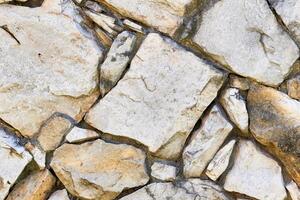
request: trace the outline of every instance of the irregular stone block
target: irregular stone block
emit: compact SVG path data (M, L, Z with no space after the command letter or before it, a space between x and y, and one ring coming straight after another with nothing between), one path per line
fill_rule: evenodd
M99 134L91 130L79 128L78 127L74 127L67 135L66 137L66 141L70 143L83 142L89 140L94 139L99 137Z
M176 176L176 167L171 165L166 164L161 162L154 162L152 166L151 167L151 176L157 179L165 181L171 181L175 180Z

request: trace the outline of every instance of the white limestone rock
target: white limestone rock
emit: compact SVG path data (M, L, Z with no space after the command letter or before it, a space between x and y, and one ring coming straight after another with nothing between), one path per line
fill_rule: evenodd
M79 145L71 144L64 144L55 151L50 165L59 179L70 193L75 196L84 199L101 199L110 200L114 199L125 189L141 186L147 183L149 179L145 167L145 153L138 149L132 146L123 144L110 144L99 139L94 141L84 143Z
M233 167L229 172L226 177L225 182L224 189L231 192L237 192L257 199L272 200L284 200L287 195L284 186L283 178L281 172L281 167L277 163L277 162L264 153L253 143L250 141L242 140L238 142L238 147Z
M74 127L67 135L66 137L66 141L70 143L83 142L88 140L95 139L99 137L99 134L91 130L79 128L78 127Z
M238 89L234 88L227 88L223 93L220 99L220 102L223 108L224 108L230 119L242 132L242 133L246 134L248 133L249 125L249 119L245 100L241 94L240 93Z
M102 58L102 50L97 46L95 41L83 29L79 29L80 17L79 19L75 8L72 3L64 4L64 9L59 10L60 6L60 1L46 0L41 8L33 8L2 4L0 6L0 26L5 27L0 29L0 72L1 76L0 83L0 118L18 130L26 137L31 137L38 132L43 123L54 113L63 113L73 118L78 122L89 108L94 102L99 94L97 90L97 69L99 58Z
M130 32L126 31L125 31L121 33L120 33L114 41L111 47L103 64L101 65L100 70L100 91L102 96L103 96L108 92L110 91L112 87L114 87L122 75L129 63L131 58L133 57L133 52L136 42L136 35Z
M48 200L70 200L67 192L64 188L63 190L58 190L51 194L51 195Z
M32 143L27 143L25 146L25 147L30 153L33 157L33 159L36 163L41 171L42 170L47 166L45 166L46 162L46 152L42 150L39 146L31 144Z
M294 42L278 23L275 17L269 7L266 0L225 0L221 1L209 1L203 8L201 18L201 23L195 35L192 39L199 47L213 58L237 74L254 79L265 84L275 86L280 84L288 74L291 67L295 61L299 56L299 50Z
M152 199L159 200L196 200L200 199L219 200L230 200L231 198L227 196L221 187L212 182L207 180L195 179L189 179L186 181L182 181L175 184L171 183L153 183L146 186L138 190L137 191L122 198L119 200L154 200Z
M171 165L160 162L154 162L152 166L151 167L151 176L157 179L164 181L171 181L175 180L176 176L176 167Z
M287 189L290 195L292 200L300 200L300 190L296 183L293 181L292 181L286 185L286 189Z
M114 88L90 110L85 119L91 125L105 133L127 137L138 141L147 146L151 152L165 158L174 158L178 157L187 137L205 109L214 99L226 76L226 74L216 69L205 61L197 57L192 53L187 51L173 41L154 33L150 33L142 44L132 61L130 68Z
M184 165L183 170L184 176L188 178L191 177L200 177L200 176L207 165L212 159L223 143L233 128L233 127L230 123L224 116L221 112L219 106L215 105L203 120L200 127L193 134L190 143L186 147L183 152L183 163Z
M214 181L216 181L223 173L227 168L229 163L230 159L236 140L231 140L231 141L227 143L224 147L219 150L213 159L209 164L206 171L206 175L211 179Z
M24 147L20 145L18 139L15 137L6 133L3 129L0 129L0 161L1 159L0 166L0 200L4 200L8 193L11 186L13 186L15 182L27 164L31 161L32 157L25 149Z
M285 1L279 0L270 0L271 6L275 9L276 13L280 16L282 20L288 29L295 38L298 44L300 45L300 0L283 0Z
M171 36L175 35L177 30L180 28L183 22L183 16L186 14L191 14L191 11L195 9L195 5L197 2L197 0L161 0L156 0L152 1L146 0L100 0L97 1L104 3L109 7L115 10L119 13L125 17L130 18L143 23Z

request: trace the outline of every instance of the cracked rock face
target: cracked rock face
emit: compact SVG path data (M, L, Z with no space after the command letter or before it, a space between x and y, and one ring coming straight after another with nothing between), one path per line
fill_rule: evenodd
M46 4L40 8L29 8L4 4L0 6L0 49L0 72L2 76L0 80L0 118L17 129L25 136L32 136L37 133L43 122L49 118L53 113L63 113L79 121L98 96L98 92L94 89L97 87L97 67L99 59L102 55L102 51L98 48L93 40L87 37L77 28L80 26L73 21L72 16L64 13L59 12Z
M281 83L287 75L292 65L299 56L299 50L294 42L280 26L265 0L259 0L255 1L249 0L225 0L221 1L214 1L209 3L203 8L201 16L201 22L195 35L192 39L202 50L237 74L251 78L268 85L277 85Z
M270 2L272 6L275 10L276 12L281 18L288 29L292 34L295 38L298 44L300 45L300 0L284 0L286 1L278 0L270 0Z
M90 111L85 120L90 124L103 132L115 135L128 137L136 140L147 146L151 152L158 153L160 157L164 157L173 158L178 156L185 142L186 138L205 109L215 97L225 78L225 74L214 68L205 61L197 57L192 53L185 50L171 40L153 33L147 36L131 63L130 69L114 88L94 107Z
M277 162L264 153L256 146L251 141L241 140L238 144L237 152L235 156L233 168L229 172L226 177L225 182L224 189L228 191L236 192L250 196L258 199L271 200L284 200L287 194L286 193L283 180L281 173L281 167L277 163Z
M125 197L121 198L121 200L142 200L140 199L147 200L193 200L207 199L216 200L230 200L231 198L227 196L221 187L212 182L207 180L193 179L188 179L187 181L183 181L179 182L175 185L171 183L153 183L148 185Z
M10 188L15 182L27 164L32 160L32 156L26 151L24 147L20 145L18 139L7 133L2 129L0 129L0 161L1 159L0 166L0 200L4 200L8 193Z
M300 112L300 102L290 98L289 96L272 88L261 86L253 85L248 94L248 105L250 121L250 130L256 139L265 146L270 152L278 157L286 168L289 173L298 185L300 185Z
M227 120L221 112L219 106L215 105L208 114L203 120L200 128L193 133L190 143L186 147L183 152L183 160L184 166L183 170L185 177L200 177L200 176L207 165L221 146L230 132L233 128L229 121Z
M65 144L55 151L51 165L55 173L70 193L75 196L85 199L104 199L106 200L113 199L126 188L130 188L145 185L148 181L149 178L145 170L145 154L140 150L132 146L123 144L113 144L107 143L101 140L97 140L92 142L87 142L79 145L69 144Z

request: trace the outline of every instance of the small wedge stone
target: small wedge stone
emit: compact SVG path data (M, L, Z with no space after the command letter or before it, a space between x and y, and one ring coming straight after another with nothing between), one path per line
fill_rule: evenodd
M300 74L295 77L291 79L290 78L287 82L287 86L288 94L291 98L297 99L295 100L300 100Z
M213 159L209 164L206 171L206 175L211 179L214 181L216 181L225 170L227 169L229 162L236 140L231 140L230 142L225 145L222 149L220 149Z
M151 167L151 176L157 179L164 181L171 181L175 180L176 176L176 167L174 166L159 162L154 162L154 163Z
M215 104L207 115L203 120L201 126L193 134L190 142L186 147L183 152L183 165L184 163L183 170L184 176L188 178L191 177L200 177L200 176L207 165L212 159L227 137L233 128L233 127L230 123L224 116L221 112L219 107Z
M99 137L99 134L91 130L79 128L78 127L74 127L67 135L66 137L66 141L70 143L83 142L88 140L95 139Z
M292 200L300 200L300 190L296 183L292 181L286 185L286 189L287 189L290 195Z

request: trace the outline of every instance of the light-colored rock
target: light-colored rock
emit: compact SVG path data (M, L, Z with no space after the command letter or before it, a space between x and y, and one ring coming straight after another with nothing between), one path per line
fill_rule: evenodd
M176 176L176 167L171 165L160 162L154 162L152 166L151 167L151 176L157 179L165 181L171 181L175 180Z
M125 31L121 33L120 33L114 41L111 47L103 64L101 65L100 70L100 91L102 96L103 96L113 88L121 77L124 71L128 65L130 61L130 60L133 56L133 52L136 42L136 35L130 32L126 31Z
M35 146L29 142L25 145L26 150L28 150L33 157L34 160L38 166L40 170L43 170L45 168L46 158L46 152L42 150L39 146L35 145Z
M286 185L286 189L287 189L290 195L292 200L300 200L300 189L298 188L296 183L292 181L290 183Z
M59 146L67 132L69 131L72 125L72 123L67 119L61 116L53 116L44 124L40 130L39 134L37 139L43 150L47 152L50 151L54 150Z
M230 119L242 132L242 133L246 134L248 133L249 123L248 113L247 111L245 99L243 97L240 93L238 89L234 88L227 88L223 93L220 99L220 102L223 108L224 108Z
M9 194L6 200L45 200L48 196L55 185L56 179L51 173L49 170L46 169L42 171L35 172L31 174L23 180L17 184L14 188Z
M104 11L104 9L98 4L100 3L90 0L88 0L84 2L84 7L88 9L97 13L100 13Z
M78 122L94 102L99 94L97 90L97 68L99 59L102 55L102 50L100 50L96 43L87 33L80 29L78 16L72 20L72 10L76 13L73 8L67 9L70 4L64 6L66 13L62 13L57 10L58 5L51 4L52 0L47 0L41 8L31 8L4 4L0 6L0 25L6 28L0 28L0 71L1 75L0 84L0 118L18 130L25 136L30 137L37 133L44 122L55 113L63 113L69 116Z
M85 141L97 138L99 137L99 134L91 130L79 128L78 127L74 127L67 135L66 137L66 141L70 143L82 142Z
M53 159L50 165L60 180L72 195L85 199L103 199L107 200L114 199L124 189L135 187L146 184L149 178L145 170L145 154L140 150L129 145L121 144L113 144L107 143L99 139L92 142L87 142L80 145L69 144L65 144L60 147L54 152Z
M8 193L10 188L15 182L27 164L31 161L32 157L25 149L24 147L19 144L19 140L15 137L11 135L6 133L3 129L0 129L0 161L1 159L0 166L0 200L4 200Z
M154 33L150 33L142 44L132 61L130 68L125 75L111 91L96 105L90 110L85 119L91 125L105 133L132 138L148 146L150 151L157 154L161 157L168 158L174 158L178 157L187 137L205 109L214 99L225 78L226 74L212 67L205 61L197 57L192 53L187 51L168 38L162 37Z
M299 50L294 42L278 23L275 17L269 7L266 0L226 0L222 1L209 1L203 8L201 18L201 23L195 35L192 39L199 47L213 58L237 74L255 79L260 82L270 85L277 85L281 83L287 75L292 65L299 56Z
M298 185L300 185L300 159L299 155L300 149L300 102L291 98L287 95L272 88L257 85L253 85L248 93L247 101L247 105L250 121L250 130L256 139L267 148L269 152L279 158L289 173Z
M235 192L248 195L257 199L272 200L284 200L287 195L284 186L283 178L281 172L281 167L277 163L277 162L264 153L253 143L251 141L241 140L238 144L237 152L235 156L233 168L229 171L227 175L225 180L224 189L231 192Z
M126 18L123 22L124 25L133 30L141 33L144 33L143 27L138 24L131 21L127 19Z
M153 183L146 186L138 190L137 191L122 198L119 200L154 200L152 199L159 200L196 200L200 199L219 200L230 200L231 198L227 196L221 187L212 182L207 180L195 179L188 179L190 180L178 182L175 186L173 183Z
M203 120L200 127L193 134L190 142L186 147L183 152L183 164L184 162L183 172L185 177L200 177L200 176L207 165L212 159L223 143L233 128L233 127L230 123L224 116L221 112L220 108L215 104L207 115Z
M67 192L64 188L63 190L58 190L51 194L51 195L48 200L70 200Z
M300 45L300 0L287 0L283 1L279 0L270 0L271 6L275 9L276 13L280 16L282 20L288 29L295 38L298 44Z
M290 97L295 99L300 100L300 74L298 75L297 76L293 78L288 80L287 82L287 86L288 94Z
M221 176L223 172L227 169L230 159L236 140L232 140L226 144L222 149L220 149L213 159L209 164L206 171L206 175L211 179L215 181Z
M119 13L125 17L130 18L143 23L171 36L175 35L177 30L180 28L183 22L183 16L187 13L192 13L187 11L187 7L191 7L191 9L195 8L195 0L160 0L148 1L150 0L98 0Z
M230 87L236 88L242 90L249 90L250 86L250 81L248 79L241 77L239 77L235 75L230 75L229 82Z

